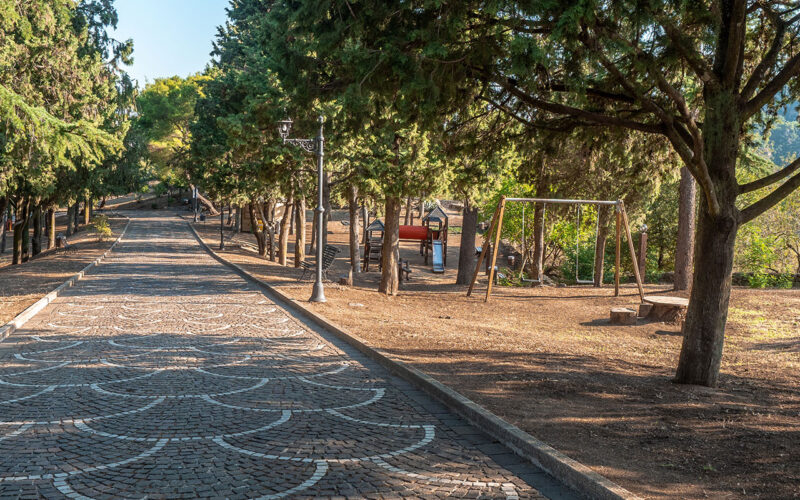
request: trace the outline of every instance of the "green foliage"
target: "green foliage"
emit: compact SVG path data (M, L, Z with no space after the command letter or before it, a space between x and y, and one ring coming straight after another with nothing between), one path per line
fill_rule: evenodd
M99 241L104 241L112 236L112 231L109 222L108 217L104 215L97 215L92 219L91 224L94 232L97 236Z
M756 225L749 225L740 230L739 241L741 250L737 254L739 268L747 272L759 272L771 267L777 258L776 249L778 245L774 236L766 234L760 226Z
M794 276L791 274L777 274L777 275L760 272L756 272L748 277L749 287L759 289L768 288L791 289L794 281Z
M27 198L46 206L58 203L68 203L91 194L102 195L112 191L109 181L115 170L112 161L120 155L124 147L122 139L128 131L130 80L104 58L106 54L130 55L131 43L119 44L108 36L106 29L116 23L116 13L110 0L11 0L3 3L0 25L0 160L0 197L8 196L17 201Z

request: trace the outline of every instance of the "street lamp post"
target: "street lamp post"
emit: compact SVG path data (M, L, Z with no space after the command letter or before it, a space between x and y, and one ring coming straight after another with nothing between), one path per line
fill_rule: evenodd
M323 133L324 123L324 117L320 115L318 119L319 131L318 136L314 139L292 139L288 138L293 123L291 119L281 120L278 124L279 133L284 143L292 144L317 155L318 194L316 211L317 217L316 238L316 278L310 302L327 302L324 294L322 265L323 255L323 236L324 226L323 217L324 213L323 200L323 192L324 172L323 168L324 148L324 137Z

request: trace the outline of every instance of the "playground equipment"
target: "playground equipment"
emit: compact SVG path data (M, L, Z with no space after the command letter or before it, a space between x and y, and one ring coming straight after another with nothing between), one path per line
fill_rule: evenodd
M443 262L443 242L440 240L433 240L433 256L432 265L434 273L445 273L445 268Z
M428 264L429 254L433 252L433 272L442 274L446 265L447 240L448 236L448 217L442 208L437 205L422 219L422 226L399 225L399 241L420 241L420 255L424 257L425 266ZM376 220L366 227L366 239L364 255L362 262L362 270L368 273L370 263L376 262L381 270L381 253L385 227L382 221Z
M624 226L633 265L634 274L641 299L644 303L644 291L638 266L636 264L637 260L626 211L623 201L550 199L534 198L508 198L502 196L492 219L489 230L485 233L482 248L467 295L471 296L483 261L487 254L493 236L491 261L489 268L489 279L485 299L487 303L491 293L496 269L496 263L503 223L506 203L513 202L552 204L578 205L578 224L580 224L581 210L581 205L614 206L616 213L616 247L615 270L615 296L619 295L621 251L621 231ZM577 263L576 257L576 279L579 278ZM576 280L580 283L591 283L587 280ZM580 242L577 238L576 243L576 251ZM541 279L542 273L540 268L539 273Z
M365 231L366 235L362 265L362 271L369 272L370 263L376 262L380 270L381 262L381 256L383 237L385 230L383 222L377 219L368 225Z
M576 225L575 254L575 282L578 284L594 284L595 280L595 269L592 265L592 270L591 279L581 279L580 274L580 265L579 261L580 253L580 242L581 244L580 232L583 209L582 210L583 203L576 203ZM538 263L539 267L537 274L540 278L534 279L524 278L524 272L525 264L529 256L529 250L526 237L526 208L527 204L523 204L522 215L522 233L523 253L524 257L520 269L519 279L523 282L542 284L543 271L541 259ZM596 219L594 241L594 250L593 254L596 254L597 248L597 238L599 231L599 222L600 218L599 215ZM543 202L542 224L546 221L547 207L547 203Z
M437 240L439 243L442 260L441 265L441 271L437 271L435 261L434 264L434 272L443 272L446 265L447 253L448 229L449 219L441 206L437 204L422 220L423 225L427 230L427 234L424 243L426 251L425 254L425 263L427 266L428 260L428 250L433 250L435 255L434 245Z

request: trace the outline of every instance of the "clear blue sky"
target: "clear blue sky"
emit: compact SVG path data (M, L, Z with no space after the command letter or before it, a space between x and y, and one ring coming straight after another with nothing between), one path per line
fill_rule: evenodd
M115 4L119 15L118 29L113 34L114 38L121 40L134 39L134 65L126 68L133 78L138 80L140 87L144 87L146 80L152 81L157 78L173 76L185 76L202 71L211 59L210 52L217 27L225 23L225 9L229 4L228 0L116 0Z

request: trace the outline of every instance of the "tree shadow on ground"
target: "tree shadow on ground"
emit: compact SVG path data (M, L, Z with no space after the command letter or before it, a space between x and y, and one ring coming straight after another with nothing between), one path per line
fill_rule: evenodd
M798 395L795 383L755 378L724 372L717 389L673 384L668 369L617 359L611 364L607 358L557 353L451 350L418 350L410 349L387 349L393 357L412 360L415 366L463 392L469 397L563 451L576 454L586 465L613 469L640 485L634 477L647 478L647 471L654 468L665 469L667 482L636 490L645 496L664 496L685 481L687 476L696 477L703 490L714 496L742 490L763 492L764 485L772 484L774 498L791 497L800 479L800 458L792 451L800 448L800 428L797 424ZM639 465L631 470L631 455Z

